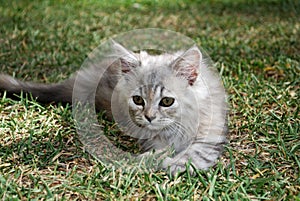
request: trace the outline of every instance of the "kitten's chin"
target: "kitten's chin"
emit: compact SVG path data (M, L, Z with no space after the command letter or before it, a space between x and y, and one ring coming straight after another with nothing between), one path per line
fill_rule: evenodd
M167 126L158 125L152 124L148 124L143 127L146 129L147 129L152 132L155 131L156 132L164 130Z
M148 124L150 125L145 126L147 127L144 127L151 131L157 131L162 130L162 128L154 125Z

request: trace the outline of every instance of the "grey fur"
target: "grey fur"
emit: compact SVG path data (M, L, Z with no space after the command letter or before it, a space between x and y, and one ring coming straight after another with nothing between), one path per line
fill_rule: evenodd
M189 160L197 169L206 169L213 165L222 152L223 146L226 142L226 112L227 108L225 91L211 64L203 56L199 49L195 45L185 52L179 52L172 54L150 55L146 52L141 52L137 54L130 52L116 42L113 47L118 54L122 55L117 61L112 63L105 73L100 67L105 63L99 63L97 67L92 67L80 71L64 82L50 85L24 82L15 79L8 75L0 74L0 90L18 94L22 91L29 93L39 101L44 102L72 102L72 96L73 88L76 77L80 77L79 81L83 92L88 85L97 84L95 103L97 110L106 110L109 118L114 117L123 131L134 137L138 138L145 155L154 149L161 153L170 147L174 147L175 155L165 157L162 163L162 168L170 168L172 173L185 170L185 165ZM161 106L161 100L165 97L174 98L174 103L168 107ZM142 105L138 105L133 102L133 96L143 97ZM104 73L100 82L98 76L100 72ZM87 91L85 96L94 96Z

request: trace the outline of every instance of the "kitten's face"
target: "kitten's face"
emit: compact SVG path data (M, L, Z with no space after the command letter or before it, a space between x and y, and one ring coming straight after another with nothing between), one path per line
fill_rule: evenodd
M114 118L121 128L134 137L144 138L148 138L158 134L164 133L163 135L178 135L182 136L186 131L186 124L181 122L187 118L186 114L192 113L196 111L195 107L196 103L193 99L192 89L198 77L198 69L202 56L197 47L193 47L184 52L179 52L174 54L150 55L145 52L139 54L135 54L116 44L116 54L118 57L117 63L120 68L119 75L119 80L113 97L112 110Z
M128 101L129 109L129 113L133 122L139 127L144 128L151 130L160 130L165 128L171 125L175 122L179 115L179 105L177 100L174 94L173 94L163 86L160 84L155 85L148 85L142 86L133 92Z

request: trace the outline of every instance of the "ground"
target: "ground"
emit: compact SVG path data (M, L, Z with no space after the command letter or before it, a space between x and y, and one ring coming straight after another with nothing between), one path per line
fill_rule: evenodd
M87 54L99 45L101 41L119 33L138 28L156 27L176 31L190 37L210 55L219 71L228 94L228 102L230 106L228 144L222 157L216 165L207 171L197 171L194 177L185 172L175 177L163 172L147 173L138 171L138 168L119 168L107 167L84 151L76 133L70 106L60 105L41 105L25 95L19 100L11 100L2 93L0 103L0 199L6 200L172 200L300 200L300 137L299 133L300 59L300 2L295 0L285 0L248 1L244 0L208 1L149 1L118 0L113 3L109 1L60 1L56 0L36 1L0 1L0 71L24 80L30 80L46 83L61 81L80 68Z

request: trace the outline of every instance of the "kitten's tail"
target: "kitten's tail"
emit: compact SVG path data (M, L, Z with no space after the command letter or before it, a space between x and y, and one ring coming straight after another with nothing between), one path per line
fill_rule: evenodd
M13 97L13 95L19 95L23 92L24 93L29 93L41 103L49 103L54 102L71 103L72 101L72 93L73 91L74 79L72 78L69 79L60 83L50 84L45 84L29 82L24 82L14 78L8 75L2 74L0 74L0 92L6 91L8 96Z

